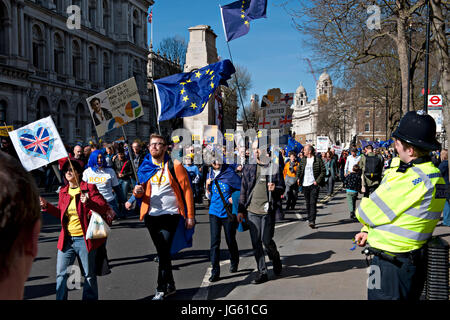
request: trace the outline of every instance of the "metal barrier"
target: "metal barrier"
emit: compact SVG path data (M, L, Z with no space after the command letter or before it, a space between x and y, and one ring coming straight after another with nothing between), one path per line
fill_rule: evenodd
M427 247L427 276L424 291L426 300L449 300L449 244L445 240L438 236L436 236L429 241Z

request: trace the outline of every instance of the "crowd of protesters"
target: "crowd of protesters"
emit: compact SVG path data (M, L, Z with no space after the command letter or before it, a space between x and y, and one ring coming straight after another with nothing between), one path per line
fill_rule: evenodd
M62 227L58 243L57 270L57 299L67 299L68 290L65 285L68 275L67 267L78 257L85 276L83 299L97 299L98 252L106 247L106 240L85 240L91 210L97 212L111 225L113 216L117 219L124 219L136 213L145 223L157 250L159 264L157 289L154 298L159 300L176 292L171 265L171 247L177 227L182 220L189 230L195 225L195 205L208 200L211 245L210 256L212 271L209 281L215 282L220 280L220 240L223 227L230 256L230 273L237 272L239 263L239 254L236 231L250 230L250 236L258 271L253 283L258 284L268 281L264 252L265 248L272 263L275 275L279 275L282 270L280 255L273 239L275 222L283 219L283 211L296 210L296 205L300 192L305 200L308 225L314 229L317 215L317 204L320 188L325 188L328 198L333 195L336 181L342 181L347 194L350 218L355 221L356 202L359 194L368 197L380 184L384 170L388 169L394 155L392 149L375 149L370 145L360 150L355 146L338 153L332 148L325 152L316 152L313 145L307 145L300 151L281 149L278 170L270 172L261 154L272 152L253 143L252 148L239 147L229 154L226 149L214 150L205 158L206 145L185 148L178 144L169 144L167 139L159 135L152 135L147 143L137 140L129 144L122 142L67 146L70 162L67 158L59 160L33 172L36 184L47 192L59 192L58 206L54 206L44 198L40 199L41 210L61 219ZM448 152L444 149L431 154L434 164L439 167L444 176L448 178ZM9 139L2 138L1 150L17 158ZM446 202L443 225L450 225L449 216L450 206ZM286 208L281 207L282 199L286 199ZM232 164L226 163L231 154ZM201 162L196 161L197 156L203 157ZM251 164L250 158L257 160Z

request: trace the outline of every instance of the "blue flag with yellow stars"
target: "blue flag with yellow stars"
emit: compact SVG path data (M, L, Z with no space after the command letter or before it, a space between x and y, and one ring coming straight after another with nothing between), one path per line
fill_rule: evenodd
M156 88L159 112L159 121L170 120L170 119L194 116L201 113L219 85L227 85L226 80L230 79L232 74L236 71L230 60L223 60L194 71L187 73L180 73L153 81Z
M249 32L250 25L250 21L261 18L266 17L267 0L240 0L221 7L221 12L223 25L227 42L238 38L245 35Z

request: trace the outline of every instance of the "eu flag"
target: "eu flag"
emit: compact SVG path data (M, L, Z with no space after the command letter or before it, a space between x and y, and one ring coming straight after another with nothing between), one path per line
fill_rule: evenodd
M157 95L159 110L159 121L194 116L201 113L219 85L227 85L226 80L230 79L232 74L235 73L235 69L230 60L223 60L194 71L187 73L181 73L173 75L160 79L154 81Z
M261 18L266 17L267 0L240 0L221 7L221 14L227 43L228 42L243 36L249 32L250 25L250 21Z

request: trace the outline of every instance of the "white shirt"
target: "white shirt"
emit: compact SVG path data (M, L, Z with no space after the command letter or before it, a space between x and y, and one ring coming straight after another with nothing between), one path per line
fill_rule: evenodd
M344 174L347 174L353 172L353 166L359 163L360 159L360 155L359 157L353 157L351 154L349 157L348 155L346 162L344 170Z
M100 169L95 173L90 167L83 172L83 181L84 181L90 184L95 184L100 193L104 197L107 202L112 202L115 198L112 188L120 184L119 183L117 177L114 170L110 168L106 168Z
M169 175L167 165L165 165L164 168L160 168L160 170L148 181L151 182L151 191L150 206L149 215L154 216L160 216L166 214L179 214L178 207L178 203L174 192L170 184L169 179Z
M306 187L311 185L314 184L315 180L313 172L313 169L314 157L310 157L312 158L307 158L307 163L305 169L303 182L303 186Z

